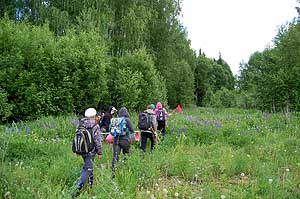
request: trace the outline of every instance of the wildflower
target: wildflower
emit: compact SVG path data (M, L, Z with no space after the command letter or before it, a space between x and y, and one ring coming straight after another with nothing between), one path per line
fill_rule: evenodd
M147 189L146 194L149 195L150 193L149 189L148 191Z
M163 191L166 195L168 192L169 191L165 188L164 187Z
M246 175L243 173L241 173L241 177L244 177Z
M4 194L4 198L10 195L10 192L9 191Z
M221 199L225 199L226 198L225 195L221 195Z
M179 195L176 191L175 196L176 197L180 196Z
M28 127L26 127L26 133L29 134L30 134L30 128Z
M288 167L286 170L286 172L289 172L290 171Z
M156 182L155 186L158 187L158 184Z
M120 195L123 195L123 192L120 192Z
M96 196L93 196L92 199L96 199Z
M182 128L182 132L185 136L186 134L186 128Z
M178 135L180 135L180 128L178 128L178 129L177 132L178 130Z
M171 133L174 134L174 127L172 127Z
M273 181L274 180L270 178L268 181L270 185Z

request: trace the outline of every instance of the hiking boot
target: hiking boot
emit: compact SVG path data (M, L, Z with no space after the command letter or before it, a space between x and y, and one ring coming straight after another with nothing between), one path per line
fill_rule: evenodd
M112 174L111 178L114 179L115 177L115 172L112 172Z
M79 196L80 194L80 190L78 189L76 189L71 195L72 198L75 198Z

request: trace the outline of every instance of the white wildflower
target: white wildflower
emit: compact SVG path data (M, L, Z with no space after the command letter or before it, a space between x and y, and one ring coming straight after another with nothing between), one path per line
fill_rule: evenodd
M243 173L241 173L241 177L244 177L246 175Z
M221 199L225 199L226 198L225 195L221 195Z
M269 181L269 183L270 185L273 181L274 180L270 178L268 181Z
M176 191L175 196L176 197L180 196L179 195Z
M163 191L166 195L168 192L169 191L165 188L164 187Z
M286 172L289 172L290 171L288 167L286 170Z
M10 192L9 191L4 194L4 198L10 195Z
M150 193L150 191L148 190L146 192L148 196Z

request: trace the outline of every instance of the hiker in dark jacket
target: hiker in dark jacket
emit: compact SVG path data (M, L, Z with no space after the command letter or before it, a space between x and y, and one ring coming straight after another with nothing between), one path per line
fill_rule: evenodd
M117 111L117 110L114 106L110 106L106 112L105 113L100 124L100 128L103 134L104 133L108 133L109 131L109 127L111 119L113 116Z
M147 108L148 109L143 112L146 112L148 114L150 123L150 129L146 130L141 130L141 144L140 148L141 148L143 152L145 152L147 144L147 139L149 138L151 142L151 152L154 148L155 143L156 145L157 137L156 133L157 129L157 123L156 118L154 114L154 112L151 105L148 105Z
M113 150L112 169L112 176L114 179L115 175L116 165L119 159L119 157L121 150L121 148L124 155L125 155L129 154L130 144L128 138L128 134L134 132L134 129L132 123L130 119L130 116L127 109L124 107L122 107L119 112L118 117L123 117L125 118L126 126L127 131L125 135L119 136L114 137L113 146Z
M76 190L72 195L73 197L77 197L80 193L80 191L82 188L85 182L88 180L89 185L92 186L93 184L94 179L93 174L93 168L95 155L97 154L100 159L102 156L102 150L101 133L99 125L97 124L96 117L96 111L94 108L90 108L85 111L85 118L81 119L79 125L79 126L84 125L87 129L91 129L92 134L94 143L94 149L90 152L86 154L81 155L84 161L84 164L82 169L80 178L76 185Z

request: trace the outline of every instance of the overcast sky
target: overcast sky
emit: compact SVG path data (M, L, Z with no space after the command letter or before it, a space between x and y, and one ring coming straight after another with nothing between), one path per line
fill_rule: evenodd
M239 67L239 63L243 61L248 62L250 55L256 51L263 51L268 45L272 45L272 39L276 36L279 26L293 20L297 15L295 7L298 5L296 0L183 0L182 9L183 13L182 23L187 29L188 33L188 37L191 41L191 47L197 51L201 48L208 58L218 58L220 52L224 60L229 64L234 75L238 73Z

